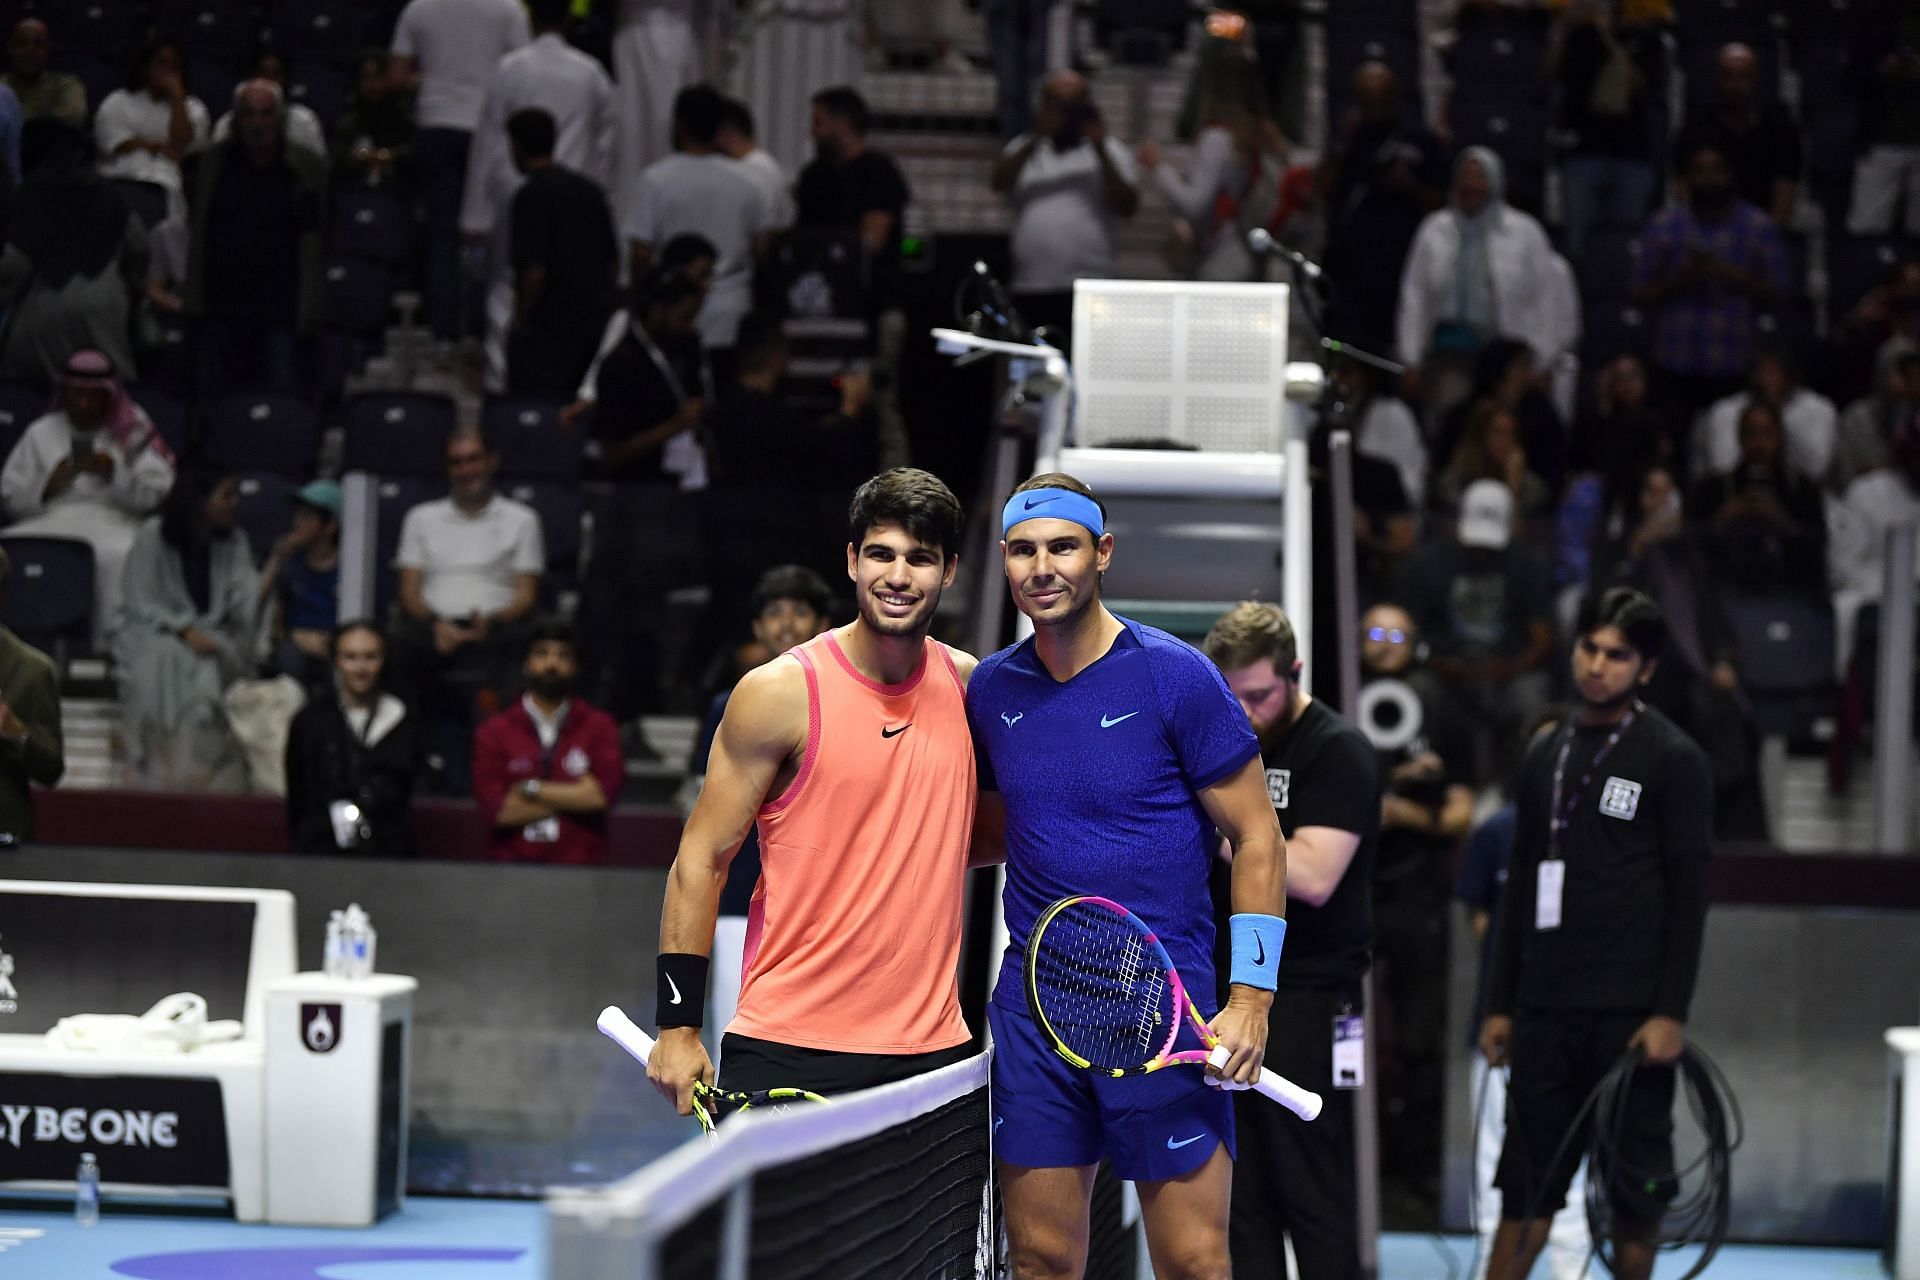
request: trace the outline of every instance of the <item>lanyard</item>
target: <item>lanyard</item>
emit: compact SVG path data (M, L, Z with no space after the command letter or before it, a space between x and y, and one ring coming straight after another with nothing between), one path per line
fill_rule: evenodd
M683 405L688 397L682 381L677 373L642 325L636 322L631 325L631 331L643 347L665 380L678 405Z
M1594 774L1630 728L1643 708L1643 704L1637 702L1612 732L1588 764L1575 791L1563 800L1564 775L1576 729L1570 726L1557 754L1553 777L1548 859L1560 860L1563 834L1591 783Z

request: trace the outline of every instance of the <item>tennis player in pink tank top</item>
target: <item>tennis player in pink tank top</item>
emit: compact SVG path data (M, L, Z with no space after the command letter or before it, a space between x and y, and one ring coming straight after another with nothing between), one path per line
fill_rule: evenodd
M897 467L863 484L851 502L848 564L859 615L742 677L728 703L713 746L705 786L684 830L662 908L656 1017L660 1032L648 1077L685 1115L696 1080L714 1083L714 1068L700 1037L717 907L731 859L757 821L764 869L752 903L739 1008L723 1039L721 1088L746 1091L790 1086L829 1095L890 1082L965 1058L972 1042L959 1010L956 976L964 892L979 791L963 693L975 659L926 638L942 592L953 582L964 510L947 486L926 471Z

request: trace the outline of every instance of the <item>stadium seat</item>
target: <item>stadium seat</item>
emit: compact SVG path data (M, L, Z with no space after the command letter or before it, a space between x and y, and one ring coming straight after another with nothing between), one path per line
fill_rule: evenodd
M77 539L41 537L0 536L0 543L9 557L10 573L0 610L0 622L33 646L51 655L62 670L68 657L89 652L93 627L95 562L91 544Z
M584 440L579 433L559 422L560 405L552 401L498 397L487 400L480 421L487 437L502 457L501 477L517 480L550 480L573 485L579 481L584 463Z
M239 494L237 524L247 535L250 550L256 564L262 563L271 552L274 544L291 526L291 496L300 488L294 479L268 471L243 470L238 479Z
M1539 216L1543 204L1549 152L1549 117L1545 106L1516 99L1492 99L1456 100L1452 105L1453 141L1460 148L1476 145L1490 147L1505 163L1508 202Z
M215 120L231 109L233 92L246 76L247 66L243 58L236 56L213 56L200 51L190 44L187 71L187 91L206 105L210 116Z
M338 64L348 63L367 42L360 0L277 0L269 15L272 44L306 59L326 59Z
M1600 225L1589 231L1575 265L1582 299L1589 304L1622 300L1630 295L1633 275L1639 255L1638 229Z
M1828 315L1829 326L1840 324L1865 295L1879 285L1894 265L1906 257L1914 256L1911 251L1904 251L1901 240L1891 236L1852 236L1831 233L1828 238Z
M404 198L389 188L347 187L335 192L331 251L335 254L362 258L392 266L406 265L411 258L416 240L412 208Z
M324 129L330 132L353 94L353 70L350 63L313 58L304 49L289 69L287 91L290 101L307 106L315 113Z
M345 256L334 256L327 260L323 272L322 324L327 329L358 338L377 336L386 328L393 290L392 278L384 265L370 260Z
M1651 338L1649 318L1645 312L1624 302L1589 305L1584 311L1580 346L1582 368L1596 371L1622 353L1647 354Z
M152 420L159 434L178 460L187 452L189 412L185 404L166 391L149 385L128 386L129 396Z
M258 33L257 10L243 0L158 0L153 9L152 29L180 39L190 52L189 79L193 79L194 63L211 60L216 63L237 63L249 54L255 45ZM202 98L216 116L225 108L225 98L216 109L215 100ZM230 94L232 86L229 82L226 92Z
M1547 36L1546 12L1501 9L1486 13L1462 13L1456 42L1448 56L1456 101L1492 97L1543 99L1548 87L1540 72Z
M445 441L457 423L456 406L449 396L424 392L365 393L351 397L346 404L342 471L370 471L384 478L401 477L442 480L445 473Z
M566 587L576 582L581 541L583 500L579 483L572 481L524 480L503 483L501 490L505 495L532 508L540 518L546 561L548 587Z
M125 57L79 53L68 56L56 52L56 61L60 68L78 77L85 88L89 105L96 104L121 86L125 73Z
M57 17L49 15L55 48L63 54L90 55L113 60L125 60L141 30L141 4L136 0L81 0L61 6Z
M0 380L0 467L11 453L29 425L48 410L50 399L48 392L24 383Z
M127 206L128 210L140 218L142 225L149 230L167 216L169 197L167 189L157 183L125 178L112 178L108 182Z
M312 475L321 440L322 424L320 412L303 400L273 394L242 393L226 397L207 409L205 423L205 451L210 459L227 468L245 471L264 471L303 481Z

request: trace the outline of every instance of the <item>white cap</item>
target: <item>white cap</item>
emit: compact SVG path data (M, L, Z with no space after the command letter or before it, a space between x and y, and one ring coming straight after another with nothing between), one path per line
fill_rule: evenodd
M1503 550L1510 542L1514 511L1513 493L1504 482L1493 479L1481 479L1467 486L1462 496L1457 524L1457 539L1464 546Z

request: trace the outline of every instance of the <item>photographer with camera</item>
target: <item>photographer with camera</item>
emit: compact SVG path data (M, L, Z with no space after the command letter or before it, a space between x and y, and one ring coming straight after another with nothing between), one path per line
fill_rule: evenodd
M1021 314L1031 322L1048 328L1062 349L1071 319L1073 281L1115 275L1115 220L1132 216L1139 205L1138 176L1126 146L1108 136L1104 119L1091 99L1086 78L1068 69L1050 74L1044 82L1034 129L1011 140L996 160L990 177L993 190L1008 197L1014 215L1011 237L1014 294Z

